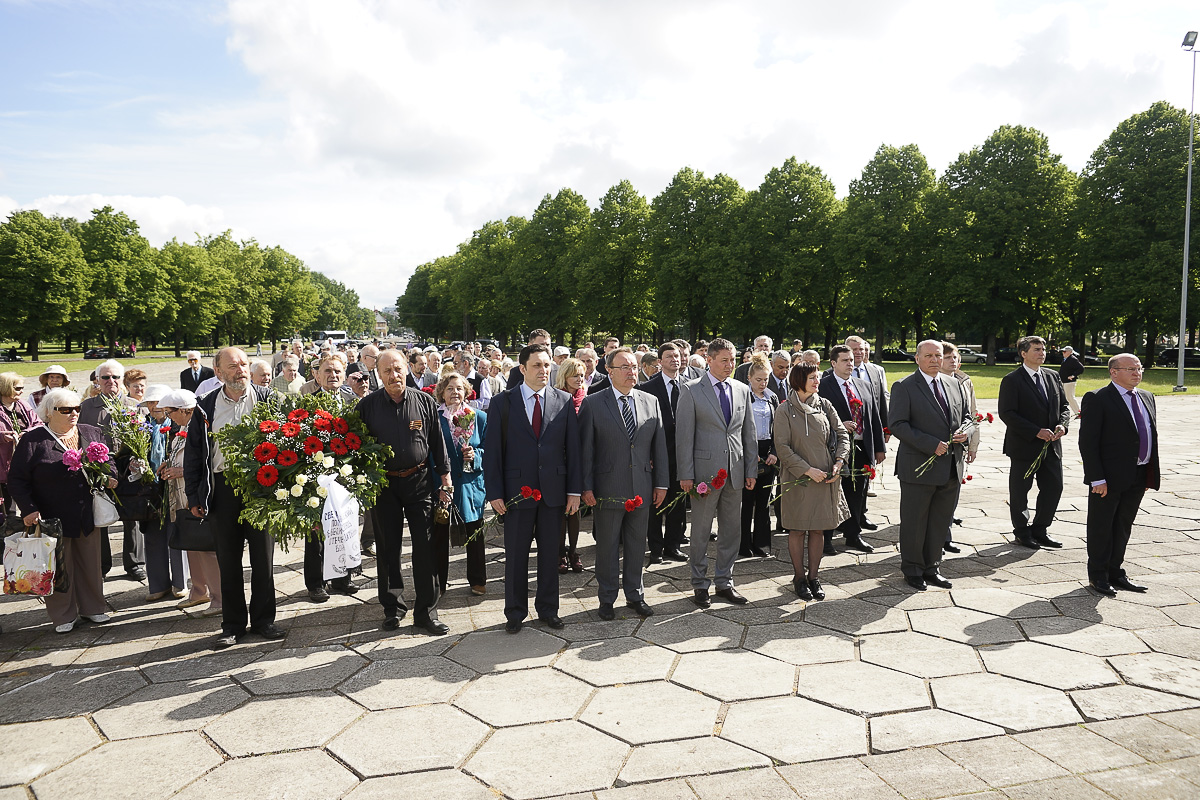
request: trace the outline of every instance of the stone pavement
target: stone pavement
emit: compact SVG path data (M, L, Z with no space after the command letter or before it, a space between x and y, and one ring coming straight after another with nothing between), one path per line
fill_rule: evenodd
M1001 423L989 427L961 505L963 554L944 563L954 589L913 594L898 577L896 478L885 474L870 512L881 524L873 556L842 554L822 564L828 600L804 604L792 592L784 540L777 536L775 559L738 561L734 579L751 604L699 611L691 604L686 565L655 566L646 577L654 617L599 621L592 571L564 576L561 587L565 631L552 632L535 623L514 636L502 632L502 552L490 542L488 595L473 598L465 585L463 555L456 552L441 615L454 632L442 638L379 631L381 613L369 590L313 606L304 595L299 548L277 558L282 642L253 640L219 653L209 649L219 622L144 601L145 587L119 578L107 583L114 621L56 636L36 601L3 597L0 618L0 798L383 798L409 795L436 798L852 798L1197 798L1200 786L1200 428L1187 421L1200 412L1196 397L1159 398L1165 490L1147 496L1129 551L1129 573L1151 590L1104 600L1084 589L1084 490L1073 431L1067 441L1067 486L1053 533L1066 542L1063 550L1030 552L1009 545Z

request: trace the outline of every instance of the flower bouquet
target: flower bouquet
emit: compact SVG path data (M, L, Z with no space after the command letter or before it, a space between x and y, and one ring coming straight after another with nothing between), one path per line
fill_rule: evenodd
M131 453L134 460L130 465L129 481L140 479L144 484L154 481L154 475L150 469L148 456L151 439L151 431L154 423L136 409L125 405L122 398L101 395L104 404L110 415L109 430L113 440Z
M470 440L474 434L477 414L474 409L469 406L464 406L463 410L453 416L450 427L453 442L458 446L460 454L470 446ZM469 463L465 458L462 469L464 473L470 473L475 471L474 456Z
M931 456L919 466L915 471L915 476L920 476L932 468L940 456L935 454ZM953 437L959 434L968 432L968 424L964 424L957 429L952 435L951 439L945 443L947 447L946 455L952 454L953 443Z
M391 455L390 448L375 441L367 432L356 410L336 396L323 392L259 404L239 424L226 426L216 434L227 464L225 476L245 505L239 520L266 531L286 550L292 541L320 535L324 503L330 492L317 481L323 476L331 476L353 496L363 510L372 507L386 479L386 461Z
M665 514L670 508L683 501L684 497L702 498L716 490L720 490L726 483L728 479L728 472L723 468L718 470L717 474L708 481L698 481L688 492L679 494L671 502L660 507L657 513Z
M111 474L107 465L111 458L109 448L102 442L90 442L84 449L70 449L63 453L62 462L70 472L82 472L85 480L93 493L105 491Z

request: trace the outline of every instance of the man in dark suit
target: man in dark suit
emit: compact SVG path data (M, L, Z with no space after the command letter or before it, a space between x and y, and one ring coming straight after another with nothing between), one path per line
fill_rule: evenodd
M771 373L768 377L767 388L773 392L781 404L786 400L789 390L787 379L791 364L790 357L782 351L776 351L771 358Z
M917 352L918 371L892 385L889 415L891 432L899 441L895 471L901 486L899 545L906 584L921 592L930 584L949 589L952 584L939 573L945 535L955 509L964 472L964 447L975 424L957 382L940 375L942 347L939 341L925 340L919 344ZM929 469L922 466L931 457L936 457Z
M754 339L753 351L757 352L770 353L773 345L771 337L764 335L760 335ZM748 385L748 374L751 364L749 360L740 364L735 371L734 378ZM781 402L784 398L780 395Z
M545 345L549 347L551 343L551 336L545 329L533 329L528 335L527 345ZM511 369L506 385L510 388L520 385L524 379L519 363ZM547 385L553 386L558 365L552 361L552 370Z
M853 356L849 347L836 344L831 350L831 372L821 378L818 393L832 403L852 439L854 449L851 463L856 469L864 464L876 465L886 459L886 447L883 442L882 423L871 386L853 377ZM868 553L874 552L874 548L861 539L868 485L867 478L860 476L844 476L841 483L851 516L836 529L844 535L847 547ZM827 531L825 549L827 555L832 549L833 531Z
M540 344L523 347L518 358L523 381L492 399L486 435L483 461L486 496L496 513L504 516L506 630L511 633L519 632L528 613L528 560L532 542L536 537L538 553L535 609L540 619L555 630L565 626L559 615L558 574L560 526L562 518L578 511L581 487L578 420L569 394L547 385L553 363L548 345ZM525 489L538 494L524 497Z
M420 390L430 386L435 386L437 382L437 374L428 368L428 357L422 352L416 351L408 361L409 368L405 378L407 387Z
M1068 345L1062 348L1063 359L1058 371L1068 402L1078 419L1081 410L1075 396L1078 378L1082 376L1085 370L1083 363L1072 347Z
M669 476L667 446L657 399L643 392L633 392L639 363L629 347L618 347L606 357L612 389L587 396L578 414L581 438L583 502L596 507L593 528L597 548L595 565L600 605L598 613L602 621L615 619L614 605L619 589L619 555L624 550L624 593L627 606L643 617L654 613L645 601L642 578L642 562L646 547L648 517L652 512L650 505L660 506L666 495Z
M1002 379L998 396L998 413L1006 428L1002 452L1010 458L1009 491L1010 513L1017 543L1032 549L1043 547L1057 548L1063 545L1047 534L1062 493L1063 475L1061 437L1065 435L1072 416L1058 374L1042 368L1046 355L1046 341L1038 336L1025 336L1016 345L1023 364ZM1035 477L1038 485L1036 508L1031 520L1028 511L1028 494ZM1034 463L1040 456L1042 461L1032 473Z
M886 374L883 367L870 361L869 344L861 337L853 335L845 339L845 344L850 348L854 358L853 376L870 385L873 390L879 415L884 431L883 442L885 446L890 440L890 432L888 426L888 404L889 394ZM867 509L864 502L864 515L861 527L868 530L876 530L879 526L866 518L865 513ZM875 497L874 493L870 490L870 480L867 480L867 497Z
M668 489L665 502L671 507L664 513L654 512L649 515L647 536L650 563L661 563L665 561L686 562L689 557L681 551L685 536L687 507L683 501L674 502L682 492L678 482L676 446L676 409L684 379L682 372L682 351L672 342L667 342L659 349L661 371L637 388L654 396L658 402L666 440L669 475Z
M1143 592L1147 587L1132 583L1125 574L1123 562L1133 523L1146 489L1160 489L1160 471L1155 399L1151 393L1138 389L1143 374L1140 360L1133 354L1119 354L1109 359L1110 384L1083 397L1079 440L1085 482L1090 486L1087 523L1088 579L1093 590L1110 597L1115 596L1115 589Z
M197 387L206 380L214 377L214 369L201 365L201 354L194 350L186 353L188 368L180 372L180 388L195 392Z

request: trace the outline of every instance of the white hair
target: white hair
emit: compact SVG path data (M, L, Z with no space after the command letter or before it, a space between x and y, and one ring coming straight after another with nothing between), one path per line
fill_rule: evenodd
M704 369L706 365L704 357L696 354L694 354L688 357L688 365L692 367L696 367Z
M68 388L56 388L48 391L38 406L37 411L39 417L44 424L49 424L51 414L61 406L80 406L82 399L78 393Z
M189 360L193 358L199 361L202 357L200 352L195 350L189 350L185 355L185 359Z
M100 364L96 369L97 376L100 376L103 371L107 370L110 375L115 374L116 377L123 378L125 373L125 368L120 362L114 359L108 359Z
M766 343L769 351L773 346L773 341L771 337L766 335L761 335L755 338L754 343L756 346L761 341Z

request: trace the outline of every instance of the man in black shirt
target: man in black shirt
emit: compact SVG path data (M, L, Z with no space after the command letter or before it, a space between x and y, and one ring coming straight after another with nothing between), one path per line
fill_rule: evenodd
M402 598L403 583L400 566L402 522L407 518L412 544L412 566L416 597L413 617L414 625L434 635L445 635L450 628L437 619L436 604L438 596L431 535L432 494L436 484L433 473L440 476L442 499L449 500L452 495L449 461L434 400L425 392L406 386L407 358L398 350L387 350L379 355L376 368L383 386L360 401L357 408L366 429L379 441L392 447L392 456L386 464L388 483L382 489L374 509L378 559L378 595L385 614L384 629L395 630L407 610Z

